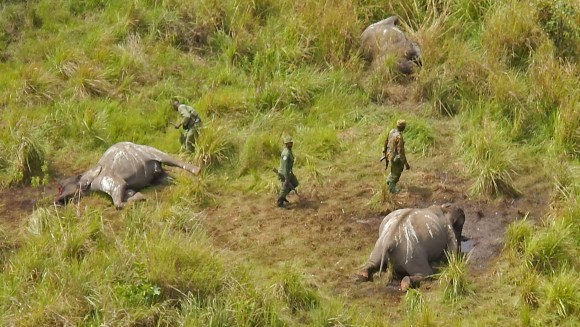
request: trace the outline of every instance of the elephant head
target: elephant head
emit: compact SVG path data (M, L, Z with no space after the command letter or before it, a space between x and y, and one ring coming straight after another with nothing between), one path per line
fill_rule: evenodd
M73 176L60 181L58 187L58 194L54 201L55 204L63 204L68 201L72 197L81 195L86 193L90 190L90 186L93 180L98 176L101 171L101 166L97 166L84 173Z
M441 210L443 211L447 218L450 224L452 225L457 242L458 246L458 250L460 248L462 231L465 220L465 214L462 208L450 203L446 203L441 206Z
M395 66L398 71L404 74L411 74L416 66L421 66L421 50L418 44L410 40L406 36L397 26L399 19L396 15L370 25L365 29L361 35L361 48L364 58L371 62L379 58L386 56L392 56L396 58Z

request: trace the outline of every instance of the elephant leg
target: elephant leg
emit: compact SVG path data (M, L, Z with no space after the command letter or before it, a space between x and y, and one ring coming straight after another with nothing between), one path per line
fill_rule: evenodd
M361 281L373 281L373 274L381 270L381 260L382 262L382 271L386 270L388 266L388 260L389 260L387 252L381 247L376 245L371 254L367 262L363 268L356 273L357 279ZM382 258L383 254L386 255Z
M194 174L198 174L200 172L200 168L196 166L190 164L173 158L165 154L160 158L160 162L166 165L183 169Z
M117 209L120 209L124 207L125 190L126 190L127 185L125 181L123 179L119 178L111 178L113 181L110 194L112 198L114 204Z
M402 266L406 270L409 275L404 277L401 281L401 290L405 292L408 288L417 287L421 281L427 278L434 273L432 268L429 264L428 260L425 257L421 258L417 258L411 262Z

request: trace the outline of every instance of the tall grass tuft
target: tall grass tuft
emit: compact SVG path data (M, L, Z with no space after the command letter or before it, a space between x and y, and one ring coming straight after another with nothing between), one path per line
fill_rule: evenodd
M447 260L447 264L439 275L440 275L439 279L440 283L444 285L443 298L454 303L459 301L460 299L473 293L472 289L467 278L467 267L468 257L457 253L446 253Z
M577 62L580 55L580 23L577 18L580 13L580 5L576 2L570 2L563 0L549 1L551 0L538 0L534 2L538 8L536 15L539 24L547 34L554 45L555 49L555 55L560 58L573 62Z
M531 271L526 269L520 269L524 271L519 275L520 279L518 282L518 291L520 294L520 299L525 305L533 308L537 308L539 306L541 298L540 297L540 284L541 280L539 276L535 271Z
M423 156L429 156L432 154L435 143L435 134L430 124L421 119L407 119L407 127L405 130L405 140L406 146L409 150L409 152ZM395 126L397 122L393 122L391 126ZM385 135L385 140L386 138L388 135Z
M483 30L483 45L491 57L496 58L508 68L522 69L526 69L532 56L534 50L538 48L546 39L545 35L536 23L534 7L527 7L523 11L520 2L513 0L509 0L500 4L491 12L489 17L485 20Z
M463 132L460 137L460 143L461 155L466 165L467 173L475 179L471 187L472 194L503 195L510 197L518 197L520 193L513 184L512 176L515 172L515 168L514 155L507 140L507 136L500 126L485 116L472 122L472 123L481 125L482 129L473 129ZM487 115L483 113L486 109L478 109L482 111L478 115Z
M534 226L526 219L527 215L522 219L517 221L510 224L506 230L504 238L505 240L505 247L519 254L524 253L526 245L533 236L535 231Z
M293 313L304 309L312 309L318 306L320 302L320 299L313 285L308 282L299 270L295 266L289 265L285 265L275 276L276 283L272 286L275 297L284 301Z
M46 131L37 126L29 126L22 122L18 122L15 127L10 128L9 141L1 146L2 150L2 160L4 168L6 171L1 184L5 186L27 185L32 184L35 186L47 184L50 176L47 157L48 145L44 134Z
M563 319L575 316L579 313L580 307L580 278L575 270L561 270L548 278L542 286L541 291L541 299L545 312L550 313L556 313L558 319Z
M454 116L465 110L469 110L466 104L477 100L480 94L486 92L487 84L486 80L489 73L485 58L481 53L471 45L461 40L453 38L443 38L435 33L444 32L443 27L436 26L432 32L429 28L423 32L423 52L424 62L422 67L417 74L417 84L415 88L415 98L420 101L427 101L438 115Z
M317 327L327 327L350 326L367 326L371 325L364 321L360 321L351 308L341 300L329 299L325 299L320 306L311 310L310 319L308 326Z
M416 289L409 289L406 293L404 297L404 304L406 316L407 323L411 326L436 326L433 320L432 313L427 304L422 293Z
M199 136L196 140L194 157L196 162L201 166L206 168L214 168L231 161L233 158L236 146L232 137L225 126L221 125L215 120L204 122L204 126L200 131Z
M296 131L298 137L295 137L295 143L300 145L301 152L308 156L324 160L330 160L335 154L340 153L343 147L338 137L337 132L335 129L327 127L319 127L317 128L302 128Z
M524 253L524 261L527 267L536 269L539 273L552 274L560 268L569 265L574 258L570 255L570 251L575 248L571 240L571 233L574 229L570 221L556 218L547 218L547 225L542 233L537 233L526 243Z
M279 155L280 150L280 146L278 142L278 138L273 136L271 133L260 131L253 131L246 139L241 149L239 156L239 174L243 175L250 171L258 170L262 170L273 167L267 167L275 162L275 158Z
M580 168L565 162L560 158L555 157L550 160L546 160L546 167L552 175L554 185L553 190L553 197L556 202L562 201L569 204L571 209L572 208L577 205L577 200L580 195L580 186L578 182L580 179Z

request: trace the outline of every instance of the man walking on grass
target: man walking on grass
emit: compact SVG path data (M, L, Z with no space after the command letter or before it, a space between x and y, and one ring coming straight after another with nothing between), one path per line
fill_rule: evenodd
M389 186L389 191L392 193L399 193L400 189L396 187L396 185L400 178L403 168L410 169L410 167L405 156L404 141L402 134L406 126L406 120L398 120L397 123L396 128L391 130L385 142L383 153L386 157L391 167L390 173L387 179L387 183Z
M281 154L280 163L278 171L278 175L281 182L281 186L279 196L277 202L277 206L282 208L286 202L290 202L286 198L287 195L299 185L298 181L292 170L293 169L294 157L292 151L293 143L292 138L288 137L284 137L284 142L285 146Z
M180 124L176 125L176 124L173 125L176 129L183 128L184 132L180 136L180 141L182 148L189 152L193 152L195 149L195 142L199 135L199 130L202 126L202 122L198 114L194 108L190 106L181 103L177 100L173 100L172 103L173 108L182 116L182 120Z

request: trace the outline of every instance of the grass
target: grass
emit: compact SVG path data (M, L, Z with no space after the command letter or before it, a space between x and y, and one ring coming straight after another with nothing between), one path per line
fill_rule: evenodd
M476 119L483 128L479 130L472 130L463 132L460 144L468 175L473 176L474 180L471 190L472 194L503 195L510 197L515 197L519 196L521 192L515 188L512 177L515 173L515 158L514 153L508 150L509 146L503 133L507 133L499 125L489 119L487 115L481 113L482 117Z
M443 268L440 274L439 280L442 285L444 285L443 296L444 300L454 303L467 296L473 293L473 290L468 280L467 273L467 267L468 257L460 254L451 254L447 253L447 266Z
M414 289L409 289L406 293L404 298L404 302L407 319L409 325L414 326L434 326L435 324L432 319L432 313L429 308L421 291Z
M87 168L114 142L127 141L151 145L204 167L202 175L194 177L173 170L173 184L143 190L149 200L117 212L107 206L111 200L96 196L58 210L42 201L24 219L15 221L17 233L0 233L0 325L90 325L295 326L377 326L400 323L431 325L452 321L467 324L573 325L578 319L578 227L578 89L578 6L572 2L535 0L524 6L515 0L377 1L239 1L235 0L165 1L41 0L24 3L11 1L0 4L0 184L11 193L14 186L46 186L58 177ZM527 218L512 224L505 233L506 271L522 265L529 269L523 281L493 265L490 269L506 276L500 285L489 272L473 285L464 261L451 257L440 288L411 290L400 304L395 300L381 307L375 301L385 293L368 293L368 299L356 299L349 288L327 289L341 283L336 271L357 249L341 247L346 239L363 240L370 231L349 222L417 203L388 193L383 179L374 170L385 134L401 116L409 121L405 136L414 169L446 170L461 166L472 184L469 194L486 203L520 197L537 199L521 183L523 173L553 181L550 207L556 212L539 223ZM302 248L288 231L298 219L274 216L250 195L263 192L272 197L279 183L268 169L277 164L283 134L295 138L296 171L305 194L314 198L298 210L308 211L303 230L316 235ZM374 67L365 67L358 49L359 35L367 25L395 14L401 17L401 29L422 46L422 68L410 78L391 69L395 58L385 58ZM195 154L179 153L178 133L166 124L177 119L168 102L173 96L196 107L204 122ZM254 232L265 236L258 252L264 255L270 243L286 246L277 259L293 256L296 266L250 259ZM229 210L228 218L218 226L206 223L220 210ZM335 266L321 268L312 256L325 252ZM319 212L326 205L339 203L343 213ZM284 220L286 228L268 230L270 220ZM243 242L223 236L244 231ZM443 296L461 310L432 300ZM342 218L340 231L324 224ZM405 316L389 313L397 306L409 314ZM479 295L485 304L468 306ZM438 155L447 158L439 167L435 164ZM460 126L457 130L441 131L448 126Z

